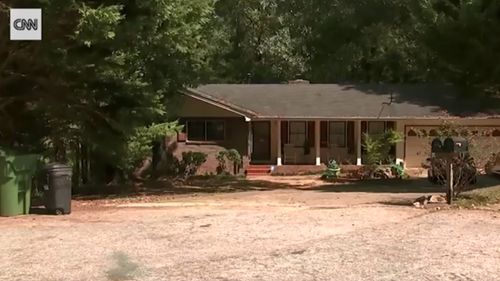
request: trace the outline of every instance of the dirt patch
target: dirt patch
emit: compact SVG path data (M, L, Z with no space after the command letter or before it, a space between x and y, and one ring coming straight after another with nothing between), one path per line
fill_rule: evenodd
M267 197L250 192L239 194L223 194L218 196L235 196L222 206L171 207L153 208L113 208L97 211L79 210L68 216L27 216L0 219L0 280L143 280L147 281L168 280L330 280L335 275L337 280L421 280L424 275L429 280L495 280L500 272L498 265L500 246L497 235L500 231L500 220L497 213L481 211L448 211L432 212L406 207L366 204L336 208L315 208L313 204L335 205L335 198L321 199L312 194L326 194L312 191L290 191L277 190L265 192ZM294 203L305 199L306 204L299 207ZM268 206L269 202L283 204Z

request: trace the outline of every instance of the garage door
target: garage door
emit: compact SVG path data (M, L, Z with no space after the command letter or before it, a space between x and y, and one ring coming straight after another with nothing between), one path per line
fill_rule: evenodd
M438 127L436 126L420 127L416 127L406 126L405 143L405 160L406 166L412 168L420 167L423 161L430 156L430 144L431 138L427 135L436 135Z
M405 160L406 166L411 168L420 167L423 161L430 156L430 143L433 138L438 135L439 126L411 126L407 125L405 131ZM474 157L481 158L487 157L489 153L498 153L498 147L500 147L500 128L497 126L469 126L457 128L456 135L467 133L471 135L467 138L471 139L470 150Z

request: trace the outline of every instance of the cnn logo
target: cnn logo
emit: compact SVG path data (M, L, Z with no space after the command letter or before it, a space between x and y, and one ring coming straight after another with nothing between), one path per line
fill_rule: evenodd
M41 40L42 30L42 18L41 9L10 9L10 40Z
M37 30L38 28L38 20L36 19L16 19L13 23L15 29L18 30L22 31L23 30Z

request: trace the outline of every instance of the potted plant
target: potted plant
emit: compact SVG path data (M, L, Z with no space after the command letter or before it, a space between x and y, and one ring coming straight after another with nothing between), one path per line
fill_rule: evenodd
M326 169L322 174L321 178L324 180L328 180L329 181L333 180L339 177L340 176L341 168L339 164L334 160L333 159L329 161Z

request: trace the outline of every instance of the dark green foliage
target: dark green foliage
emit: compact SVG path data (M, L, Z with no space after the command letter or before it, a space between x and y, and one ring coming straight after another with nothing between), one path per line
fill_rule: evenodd
M182 154L182 158L179 162L179 166L178 173L185 178L195 175L198 170L202 164L206 162L207 158L207 154L200 152L196 152L191 151L187 152L183 152Z
M227 150L219 151L217 155L216 154L216 158L218 162L217 170L217 174L223 174L225 173L230 174L227 170L227 166L226 164L228 160L232 165L233 167L233 174L238 174L240 167L241 169L242 163L242 158L239 152L235 149L229 149Z
M390 166L392 174L398 179L404 179L408 177L403 166L404 165L394 163Z
M226 170L226 154L227 154L225 150L224 150L217 152L216 158L218 162L217 170L217 174L223 174Z
M392 146L403 140L401 133L391 130L379 135L371 135L365 134L363 146L364 146L366 153L366 164L371 165L380 165L384 163L392 162L389 156L390 152Z
M341 172L341 168L339 164L334 160L330 160L328 163L326 170L322 173L321 178L324 180L333 180L339 177Z
M363 1L341 0L169 0L120 1L52 0L13 0L0 2L0 38L8 38L9 7L41 7L43 11L43 40L39 42L17 42L4 40L0 47L0 139L2 145L28 151L41 151L51 160L70 162L75 168L75 173L84 183L110 170L126 176L150 152L149 138L142 131L154 124L164 124L170 128L176 126L167 122L176 113L175 98L180 89L202 82L277 83L297 78L326 83L353 82L425 83L430 82L452 82L481 105L492 105L481 98L498 95L500 91L500 2L488 0L454 1L446 0L371 0ZM371 142L365 144L370 152L368 163L386 162L386 146ZM232 161L234 167L239 167L237 156Z
M28 1L14 0L0 3L0 37L7 39L0 46L0 135L4 146L22 146L29 150L43 151L50 160L69 162L75 167L75 174L85 176L84 183L90 177L101 181L100 175L106 170L125 175L150 152L149 132L153 123L161 123L170 128L176 125L166 123L172 111L169 107L171 99L184 87L196 83L206 68L207 48L210 35L206 28L213 17L213 0L202 0L90 1L60 0ZM20 42L8 41L8 7L39 7L43 9L43 38L41 42Z

